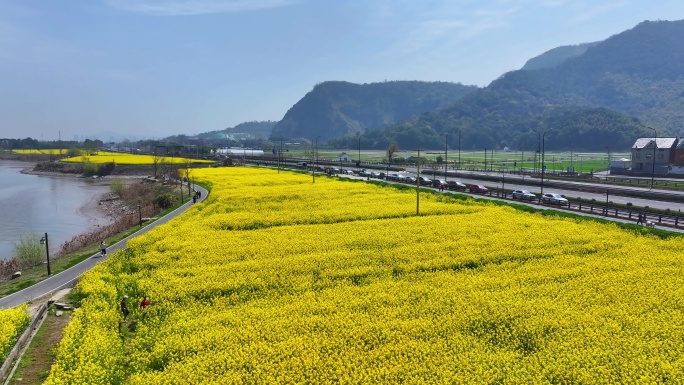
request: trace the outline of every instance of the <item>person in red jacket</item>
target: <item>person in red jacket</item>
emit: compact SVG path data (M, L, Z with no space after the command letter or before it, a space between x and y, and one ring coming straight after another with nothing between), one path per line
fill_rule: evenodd
M148 297L144 297L141 302L140 304L140 308L144 310L147 307L152 303L146 298Z

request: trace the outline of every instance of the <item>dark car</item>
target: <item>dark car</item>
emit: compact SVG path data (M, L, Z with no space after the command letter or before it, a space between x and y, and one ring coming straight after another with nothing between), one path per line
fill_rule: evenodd
M432 184L434 188L438 188L443 189L448 187L447 182L442 179L434 179Z
M472 193L480 193L484 194L489 192L489 189L483 185L473 184L472 184L468 186L469 191Z
M422 177L419 177L419 184L423 186L428 186L432 185L432 181L428 178L424 177L420 176Z
M467 189L467 185L461 182L452 180L447 182L447 188L450 190L459 190L464 191Z

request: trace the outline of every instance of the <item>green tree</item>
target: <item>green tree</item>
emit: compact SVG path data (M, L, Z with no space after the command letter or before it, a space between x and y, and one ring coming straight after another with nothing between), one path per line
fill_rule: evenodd
M14 244L15 257L19 260L21 268L29 268L41 264L45 256L46 256L44 247L40 243L41 238L39 234L31 231L30 233L20 234L18 240Z
M115 195L121 197L126 186L125 185L124 181L120 178L115 178L111 181L110 188L110 192Z

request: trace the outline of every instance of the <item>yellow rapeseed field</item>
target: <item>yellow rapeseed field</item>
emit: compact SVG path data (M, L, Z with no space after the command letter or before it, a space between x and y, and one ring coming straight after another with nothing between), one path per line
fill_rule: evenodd
M509 207L422 192L420 216L415 216L415 192L319 177L314 184L309 176L263 169L227 168L193 170L195 178L213 186L207 202L199 203L178 218L128 242L128 249L113 255L84 276L77 287L84 300L66 330L47 384L436 384L547 383L576 384L684 383L684 239L661 239L608 224L521 212ZM118 304L124 294L129 295L131 314L124 324ZM147 295L153 304L143 311L137 305Z
M0 362L3 362L14 345L19 335L28 325L30 321L26 306L20 306L20 307L9 309L0 309Z
M154 164L155 158L151 155L128 154L124 153L108 152L97 152L96 154L71 157L62 159L61 162L76 163L90 163L99 164L113 162L117 164L130 165L150 165ZM198 159L194 159L179 157L166 156L164 157L158 157L156 161L160 164L198 164L196 163L209 164L213 163L215 161Z
M48 154L57 155L61 154L65 155L68 153L68 149L13 149L12 152L19 154Z

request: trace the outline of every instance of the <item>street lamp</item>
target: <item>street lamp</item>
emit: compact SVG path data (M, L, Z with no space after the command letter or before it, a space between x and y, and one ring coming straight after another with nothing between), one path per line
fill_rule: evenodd
M312 170L312 175L313 179L312 183L315 183L315 170L317 167L318 159L317 150L318 152L318 147L317 142L319 137L320 139L320 135L316 137L314 142L315 144L314 152L312 155L312 161L314 164ZM315 159L315 163L314 161Z
M655 165L656 156L657 140L657 132L655 128L649 127L648 128L653 130L654 132L654 142L653 151L652 168L651 189L652 190L654 186Z
M542 151L541 166L542 170L541 177L541 195L543 195L544 180L544 176L545 170L546 167L544 163L545 147L545 134L552 129L548 129L543 132L542 137Z
M420 148L418 151L417 163L417 167L416 188L416 214L418 217L419 213L419 201L420 193L419 189L420 183Z
M444 178L445 182L447 181L448 163L448 138L449 134L447 131L445 138L445 173Z
M360 163L361 141L361 136L359 133L358 138L358 157L357 168L357 172L360 173Z
M49 252L48 233L46 232L44 236L40 240L40 245L45 244L46 249L47 263L47 273L49 277L51 274L51 270Z
M280 150L278 152L278 175L280 171L280 162L282 151L282 145L283 141L281 138L280 143Z
M459 129L458 149L458 169L462 168L461 167L461 129Z

